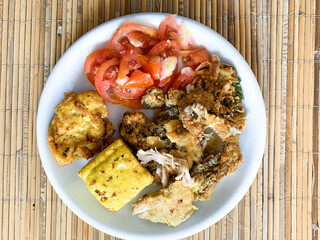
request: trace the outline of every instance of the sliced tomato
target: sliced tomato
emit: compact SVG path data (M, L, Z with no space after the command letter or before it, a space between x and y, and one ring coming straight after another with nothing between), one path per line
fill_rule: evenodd
M84 71L88 79L94 86L95 84L94 78L97 71L101 64L107 60L108 60L114 57L119 57L119 54L112 50L107 48L101 48L103 49L98 49L88 55L85 61L84 67Z
M151 87L154 83L149 73L145 73L140 71L136 71L131 75L129 79L123 86L123 87L128 88L147 88Z
M133 109L137 110L142 109L144 108L141 102L141 101L140 97L139 99L129 100L125 99L121 99L121 103L122 105L131 109Z
M117 98L122 100L125 99L136 99L143 95L146 92L147 88L125 88L117 84L116 84L112 86L112 90L114 94Z
M160 23L160 24L158 28L158 36L161 41L170 40L174 40L178 41L181 45L183 49L191 49L195 47L195 42L191 34L187 28L186 27L183 20L179 26L174 17L175 16L170 16L166 18Z
M170 86L170 88L174 88L185 89L188 84L194 84L195 77L193 69L189 67L185 67L185 69L184 67L175 79L174 79Z
M166 58L162 60L161 61L161 67L160 80L162 80L168 77L170 77L174 73L178 66L178 61L177 57L173 56L171 56Z
M130 48L128 49L127 49L121 60L119 70L118 79L122 79L126 77L132 71L141 67L142 67L141 63L137 60L137 56L140 52L139 48Z
M149 36L154 39L157 39L157 31L151 28L146 27L138 24L134 24L131 22L127 22L119 28L117 30L109 41L107 46L110 48L115 50L121 53L125 53L123 52L127 49L119 42L123 36L133 31L136 31L141 32ZM133 41L133 36L131 36L129 40Z
M118 58L112 58L112 59L105 61L99 68L95 76L95 84L99 94L103 97L103 99L107 101L116 104L120 103L118 99L114 99L109 96L109 91L112 85L115 81L117 77L118 72L119 60Z
M150 74L153 80L154 79L160 79L161 69L161 65L160 58L156 57L157 58L151 58L147 56L141 55L137 55L137 60L141 63L143 67L143 71Z
M146 34L142 32L138 31L131 31L126 34L126 36L128 39L128 40L132 46L142 48L148 48L155 45L159 42L157 38L153 38Z
M166 40L167 41L162 41L160 42L151 49L148 55L149 57L153 57L158 56L162 58L165 58L169 56L177 56L179 55L179 51L181 48L181 47L178 41L174 41Z
M212 57L209 53L204 47L201 47L196 49L185 51L187 50L181 51L179 53L182 58L183 64L183 66L187 67L191 67L195 68L199 66L202 63L207 61L210 62L212 61Z

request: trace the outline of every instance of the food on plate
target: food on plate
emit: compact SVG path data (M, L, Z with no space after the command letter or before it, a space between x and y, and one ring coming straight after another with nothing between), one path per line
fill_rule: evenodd
M164 94L162 90L158 88L154 87L150 88L149 88L143 97L141 101L142 101L142 104L145 109L151 109L160 108L164 105L165 101Z
M106 147L112 142L112 136L114 132L114 126L108 119L108 110L104 101L96 91L89 90L80 93L70 92L64 94L65 98L55 107L55 115L49 127L48 134L48 142L52 153L59 165L64 165L69 164L80 158L85 158L87 159L92 157Z
M234 172L237 168L239 163L242 163L242 157L241 150L239 146L239 135L235 135L228 138L222 143L217 143L214 145L221 144L223 151L219 150L213 153L206 154L201 162L199 162L193 165L190 171L193 181L193 190L195 194L195 200L206 200L210 198L214 189L221 179L225 176L227 176Z
M183 22L178 24L172 15L162 21L157 30L130 22L119 27L108 42L105 48L94 51L86 58L84 70L89 81L97 88L97 92L89 91L78 94L72 93L66 94L66 99L56 107L56 115L49 128L49 141L56 154L59 164L66 164L82 157L91 157L109 144L114 131L113 126L107 119L108 113L104 100L113 104L121 104L132 109L156 109L153 120L148 119L144 113L137 111L125 112L119 130L122 140L117 140L102 151L77 173L85 182L90 192L108 209L115 212L133 199L141 190L153 182L162 189L140 198L138 202L132 204L132 213L141 218L175 227L189 218L196 209L192 202L208 200L212 195L214 189L221 179L235 171L242 160L242 154L239 145L239 137L246 125L246 113L242 102L244 98L239 77L235 68L227 64L221 63L219 56L211 55L204 46L196 46L195 41Z
M148 195L132 205L132 211L133 215L138 215L138 217L154 222L159 223L164 223L170 226L176 227L177 226L190 217L193 212L197 209L192 203L194 200L194 194L191 188L183 184L182 181L176 181L169 186L169 187L155 192Z
M124 144L122 140L118 139L101 152L79 171L78 175L85 181L86 185L89 190L101 204L109 210L115 212L122 208L127 203L131 201L140 191L153 182L153 176L143 167L140 164L132 153L130 149Z
M120 134L123 139L129 144L129 146L134 148L134 149L142 147L146 137L151 135L150 129L151 123L151 121L141 112L126 112L123 117L120 127Z
M108 42L105 48L96 50L89 55L86 59L84 67L84 71L88 79L97 89L100 95L107 101L114 104L119 104L134 109L140 109L144 107L150 108L149 104L140 104L146 102L142 99L145 94L149 94L148 89L155 87L162 89L169 86L174 81L174 87L185 86L190 82L190 77L189 73L195 69L202 61L211 61L212 57L204 47L196 47L195 42L191 34L186 27L183 21L179 25L173 16L169 16L160 24L158 30L130 22L128 22L119 27ZM183 59L185 67L180 74L178 72L178 63L180 58ZM174 79L179 76L178 81Z
M140 112L127 112L121 124L120 130L122 138L131 143L132 148L137 150L137 156L141 164L147 168L155 178L155 182L161 185L163 189L157 192L146 196L133 205L133 213L142 218L155 222L167 223L172 226L178 225L192 214L192 202L199 200L203 201L210 198L215 187L222 178L234 172L242 161L242 156L239 144L239 136L244 128L246 121L246 114L242 104L243 95L241 90L240 81L233 67L215 62L219 58L212 58L216 60L202 62L192 73L192 83L180 89L181 85L176 84L177 88L169 88L165 96L165 105L161 107L161 111L152 122ZM178 205L171 200L176 198L187 199L188 207ZM146 123L142 125L136 123L140 118ZM184 189L180 191L173 187L182 185ZM188 197L181 196L188 193Z

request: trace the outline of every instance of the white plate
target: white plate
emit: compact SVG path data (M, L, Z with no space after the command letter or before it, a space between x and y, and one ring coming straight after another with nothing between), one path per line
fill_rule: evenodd
M61 58L55 66L48 79L43 90L38 109L37 128L37 139L41 160L47 176L58 195L71 210L82 219L92 226L106 233L119 237L129 239L167 239L182 238L198 232L217 222L236 206L248 190L256 175L260 165L264 149L266 137L266 116L264 102L257 82L248 64L231 44L221 36L209 28L192 20L177 16L178 23L183 19L198 45L204 45L211 53L219 55L222 61L235 66L242 81L241 83L245 97L244 104L248 114L247 126L240 138L240 144L243 155L243 162L233 174L223 179L214 190L212 198L207 201L194 203L199 209L185 222L176 228L172 228L162 224L155 224L131 215L131 207L129 203L116 213L109 212L90 194L81 178L76 174L88 161L81 159L67 166L59 166L50 151L47 140L48 127L54 115L54 108L63 98L63 93L73 91L78 92L94 88L87 80L83 71L83 67L86 56L94 50L105 46L107 41L119 26L128 21L157 27L167 15L158 13L146 13L125 16L105 23L88 32L73 44ZM118 127L124 113L127 109L117 105L108 104L110 119L115 125L116 131L115 138L119 138ZM146 192L150 191L149 187L131 202L135 201Z

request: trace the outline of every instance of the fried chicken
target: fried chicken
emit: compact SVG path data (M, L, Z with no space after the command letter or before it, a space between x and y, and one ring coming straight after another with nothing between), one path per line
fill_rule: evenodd
M214 154L211 158L203 159L205 160L194 165L190 171L191 176L195 184L194 185L195 200L206 200L210 198L214 189L219 182L222 178L229 175L237 169L238 164L242 162L242 157L241 150L239 146L239 136L231 136L224 141L224 145L222 153Z
M144 197L137 202L132 204L132 214L144 219L157 223L164 223L170 226L176 227L190 217L196 208L196 207L191 204L194 200L194 194L190 187L185 186L181 181L176 181L170 184L168 188L162 189L153 193L149 194L148 196Z
M165 97L163 91L160 89L155 87L150 87L142 98L141 102L145 109L155 109L160 108L164 105L165 101Z
M120 134L123 139L132 147L136 150L142 148L142 146L145 141L146 137L151 136L150 125L151 127L151 121L143 114L145 113L134 111L136 112L126 112L123 117L120 127Z

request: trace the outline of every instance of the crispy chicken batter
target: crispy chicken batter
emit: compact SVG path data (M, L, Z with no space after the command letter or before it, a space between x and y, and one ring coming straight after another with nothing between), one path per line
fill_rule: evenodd
M225 140L223 150L222 152L207 160L200 163L194 165L191 170L191 175L195 183L194 188L195 196L195 200L206 200L210 198L214 189L219 182L224 176L228 176L238 168L238 164L242 162L242 157L241 150L239 146L239 136L231 136Z
M191 188L183 185L182 181L175 181L174 183L170 184L168 188L162 189L151 194L141 199L136 203L132 204L133 209L132 211L133 215L138 215L138 217L154 222L158 223L158 222L167 224L170 226L176 227L190 217L196 208L196 207L191 204L194 200L194 194Z
M142 148L144 142L146 137L151 136L150 125L151 127L151 121L141 112L126 112L123 117L122 122L120 126L120 134L121 136L129 145L135 149L139 149Z
M172 120L170 121L164 125L164 129L166 130L166 134L170 141L176 144L176 145L179 149L183 148L188 153L186 156L188 162L191 168L193 161L197 161L198 162L202 155L202 150L201 146L197 143L195 137L188 131L184 128L180 120Z
M230 136L236 134L240 134L245 126L245 119L233 119L225 118L225 115L219 113L222 112L228 112L225 108L219 101L214 99L213 95L203 90L197 90L199 91L192 92L188 94L178 102L180 115L179 116L180 120L182 121L185 128L187 129L196 137L197 141L200 141L202 137L204 129L208 127L213 129L217 133L220 138L224 140Z
M51 151L57 162L61 165L69 164L80 158L90 158L108 146L112 141L112 136L114 132L114 128L111 122L107 119L108 115L107 107L104 101L96 91L89 90L84 92L78 93L71 92L69 93L65 93L65 99L56 106L55 110L56 114L49 126L48 136L48 140Z

